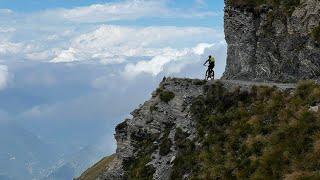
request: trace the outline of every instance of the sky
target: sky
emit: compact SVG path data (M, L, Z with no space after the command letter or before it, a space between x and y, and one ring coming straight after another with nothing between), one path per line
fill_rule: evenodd
M115 143L113 139L114 127L118 123L129 117L131 112L150 97L151 92L157 87L163 76L172 76L194 78L203 78L206 68L202 65L209 55L214 55L217 60L216 75L221 78L226 62L226 46L223 29L223 0L67 0L0 0L0 100L0 122L5 120L13 122L33 133L39 138L60 148L63 153L70 153L93 143L102 143L106 148L106 153L111 154L115 149Z

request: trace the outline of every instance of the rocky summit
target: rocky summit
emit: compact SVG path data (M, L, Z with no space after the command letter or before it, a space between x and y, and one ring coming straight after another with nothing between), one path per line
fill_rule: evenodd
M257 1L241 0L225 0L225 36L228 46L227 67L223 79L233 79L263 81L290 82L295 82L304 79L319 79L320 75L320 0L289 0L273 1L261 0Z

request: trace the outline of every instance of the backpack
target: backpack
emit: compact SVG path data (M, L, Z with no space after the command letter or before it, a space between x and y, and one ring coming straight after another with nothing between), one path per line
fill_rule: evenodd
M215 64L215 59L216 58L212 57L209 59L209 63L213 65Z

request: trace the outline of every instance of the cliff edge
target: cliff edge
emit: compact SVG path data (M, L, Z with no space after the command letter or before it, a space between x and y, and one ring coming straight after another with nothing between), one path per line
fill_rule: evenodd
M132 112L132 119L127 119L116 127L117 150L115 154L102 160L83 174L78 180L91 180L154 179L158 180L181 179L267 179L320 179L320 110L320 85L310 80L320 80L320 0L225 0L225 34L228 47L227 68L221 81L207 81L192 79L167 78L162 81L158 89L152 93L152 98ZM297 83L301 80L308 80Z
M311 178L320 178L319 168L320 148L319 144L320 140L320 86L312 81L301 82L298 86L294 84L260 83L241 81L212 81L208 82L200 80L168 78L163 80L157 90L153 92L151 99L132 112L133 118L126 120L116 127L117 150L115 154L102 160L83 174L78 180L104 180L145 179L167 180L172 179L251 179L262 179L267 176L273 179L283 179L292 177Z
M117 126L115 137L117 141L117 150L112 164L117 164L112 166L105 171L101 173L97 179L127 179L135 176L159 179L165 179L170 176L172 170L170 166L177 154L174 150L175 146L174 139L176 128L180 128L185 132L193 134L190 139L195 138L195 125L191 118L189 110L191 102L193 98L203 94L203 89L202 87L205 82L200 80L183 79L172 79L170 78L163 81L155 92L152 93L152 97L149 101L145 102L142 106L131 113L134 118L126 120ZM133 171L132 169L136 166L141 166ZM138 174L141 172L145 174ZM81 176L79 179L83 179Z
M227 66L223 78L228 79L263 81L288 82L296 82L303 79L319 79L320 75L320 0L283 0L277 1L261 0L257 1L243 0L225 0L225 35L228 46Z

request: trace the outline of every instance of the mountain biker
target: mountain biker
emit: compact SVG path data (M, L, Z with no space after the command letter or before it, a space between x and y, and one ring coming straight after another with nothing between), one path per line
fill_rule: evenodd
M214 79L214 72L215 62L215 58L210 55L208 59L204 64L205 67L207 63L209 63L208 70L206 72L206 79L208 79L210 75L211 77L212 75L211 79Z

